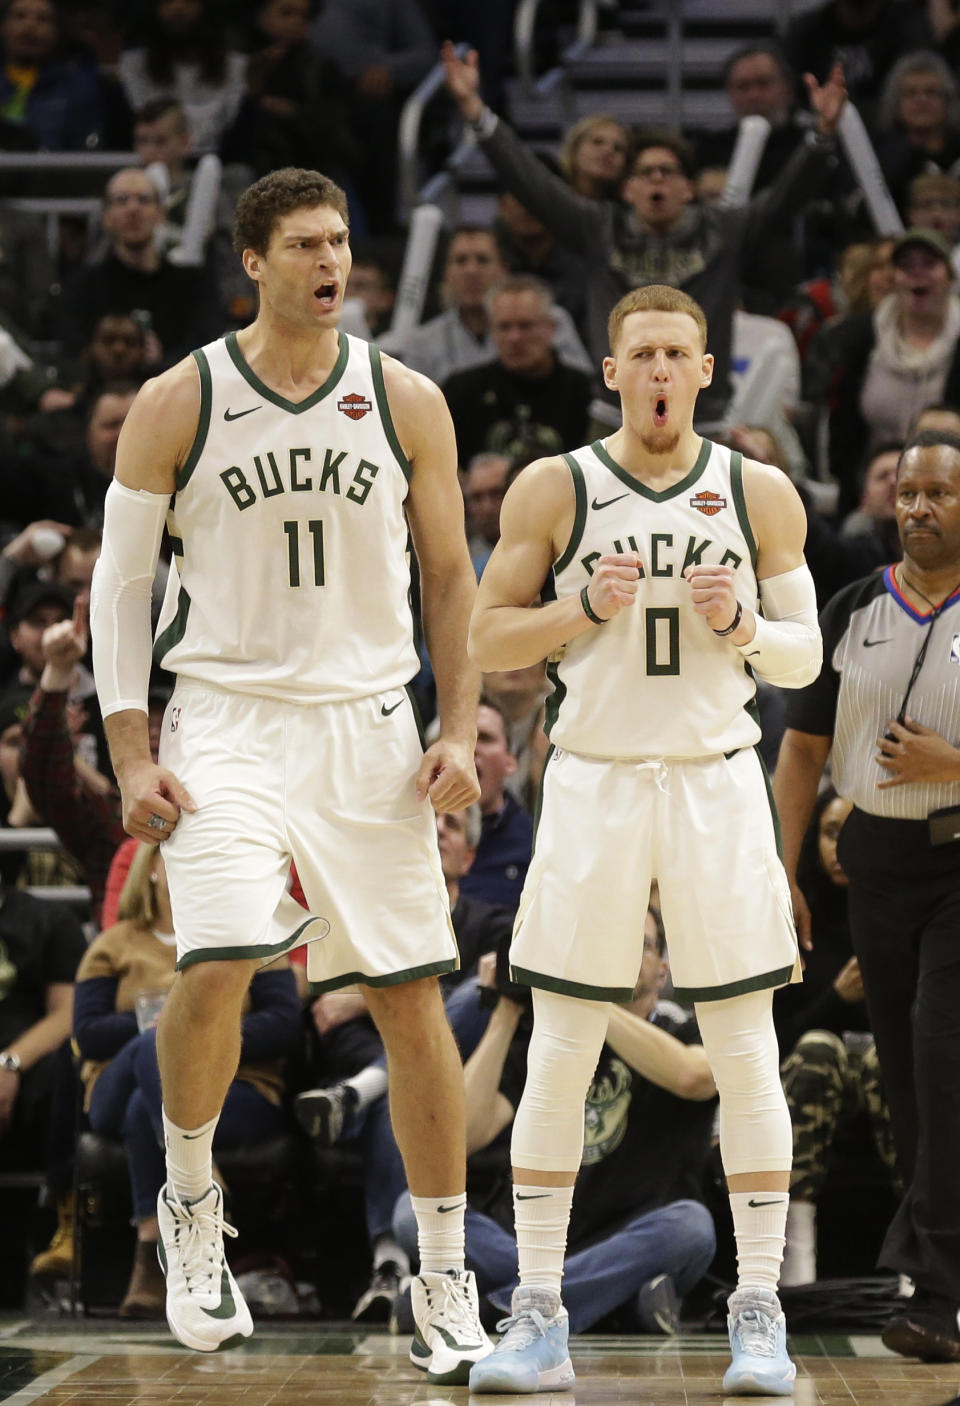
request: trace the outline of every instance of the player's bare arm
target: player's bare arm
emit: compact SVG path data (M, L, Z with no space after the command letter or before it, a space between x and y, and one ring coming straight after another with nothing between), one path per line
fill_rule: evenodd
M539 606L539 595L553 563L562 555L572 532L575 515L575 497L569 469L561 457L550 457L531 463L509 488L501 508L501 535L483 572L470 630L469 647L471 656L485 672L525 667L547 658L553 651L633 605L639 579L639 557L633 552L600 557L586 591L586 605L579 595Z
M130 410L119 439L115 471L116 484L128 492L127 502L136 508L135 494L142 494L145 513L162 511L162 498L175 492L177 469L185 462L196 433L200 410L200 386L196 363L189 357L170 370L145 384ZM146 711L130 706L104 716L104 726L113 765L122 794L124 827L135 838L154 843L172 833L182 808L195 809L194 801L176 777L151 761ZM152 578L156 568L156 552L138 532L123 532L124 522L110 513L105 520L104 546L113 561L122 549L126 574ZM127 638L121 625L114 649L150 654L149 620L133 627L136 633L146 630L147 640ZM123 581L114 581L111 590L119 607L124 590Z
M428 797L437 810L458 811L479 797L474 760L479 677L466 652L467 628L477 586L466 542L462 497L457 476L457 449L452 421L444 397L432 381L389 357L383 357L384 373L389 404L398 438L413 469L407 503L407 515L420 569L423 625L436 683L441 736L426 752L417 779L418 795Z

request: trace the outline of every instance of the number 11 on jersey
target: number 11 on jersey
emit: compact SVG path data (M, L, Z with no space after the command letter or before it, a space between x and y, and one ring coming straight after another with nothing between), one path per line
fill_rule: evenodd
M287 537L289 576L290 587L299 587L301 583L300 538L300 523L296 520L287 520L282 526ZM313 585L318 586L325 586L323 520L311 520L307 524L312 541L313 553Z

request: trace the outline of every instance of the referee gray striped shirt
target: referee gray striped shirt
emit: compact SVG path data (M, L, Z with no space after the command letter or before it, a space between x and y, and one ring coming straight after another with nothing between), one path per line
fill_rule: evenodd
M907 714L924 726L929 727L954 746L960 746L960 588L954 591L931 627L931 612L919 613L899 590L892 567L843 588L830 600L820 616L825 660L818 681L789 695L786 724L797 731L832 737L831 772L836 790L868 814L899 819L924 819L932 810L960 804L960 782L911 783L881 791L877 785L891 776L877 764L878 740L899 713L916 659L931 628L929 648L907 704Z

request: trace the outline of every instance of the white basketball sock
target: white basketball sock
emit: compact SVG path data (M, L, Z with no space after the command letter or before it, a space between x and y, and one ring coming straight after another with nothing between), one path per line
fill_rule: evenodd
M344 1081L345 1086L352 1088L357 1096L356 1110L360 1111L386 1093L388 1088L388 1080L386 1068L379 1065L370 1065Z
M783 1255L789 1194L782 1191L748 1191L729 1194L738 1258L738 1288L762 1287L776 1292Z
M185 1130L174 1124L162 1110L164 1128L167 1180L182 1200L195 1200L204 1195L212 1186L212 1143L219 1115L197 1128Z
M418 1197L411 1195L411 1203L417 1220L420 1272L440 1273L464 1270L464 1219L466 1204L465 1192L445 1197Z
M519 1273L521 1286L545 1288L560 1293L568 1227L574 1190L573 1186L551 1187L533 1184L514 1184L513 1194Z

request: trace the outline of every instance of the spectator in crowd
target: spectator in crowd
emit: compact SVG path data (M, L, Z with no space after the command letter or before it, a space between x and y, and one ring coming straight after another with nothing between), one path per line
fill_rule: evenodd
M0 804L5 812L2 823L5 830L30 829L38 827L42 823L28 796L22 774L21 761L23 720L27 714L31 690L16 685L0 696ZM84 877L78 865L62 851L42 849L4 851L0 856L0 880L3 884L22 888L35 886L52 887L81 885Z
M829 359L829 334L825 345L816 346L816 336L833 318L851 313L872 311L893 288L892 250L894 237L879 237L847 245L839 254L837 271L805 282L795 289L776 315L792 329L804 367ZM811 369L808 373L812 382L814 373Z
M527 667L487 673L482 676L482 692L500 709L504 722L509 750L516 760L516 770L505 781L505 790L513 794L530 813L534 813L539 775L538 770L531 788L531 771L534 766L534 755L543 745L544 701L549 691L543 662Z
M878 446L867 462L860 477L861 489L859 506L845 517L841 526L842 534L872 541L876 549L878 567L900 558L901 551L896 522L896 483L899 460L903 445L900 441Z
M754 190L758 191L772 184L803 138L807 125L795 109L795 78L780 47L773 42L759 41L739 48L727 61L724 68L724 89L735 121L731 126L691 133L701 167L726 168L730 164L741 121L748 116L762 116L770 125L754 184Z
M746 268L766 239L778 234L787 209L793 215L820 185L845 97L842 72L836 67L823 87L811 78L808 87L818 123L768 196L739 211L694 204L695 161L691 147L673 132L648 130L637 137L634 167L622 190L626 206L584 200L546 170L503 121L486 109L481 101L475 54L463 61L449 43L443 49L447 86L505 187L520 197L562 241L587 256L587 342L597 369L607 352L607 318L613 306L627 289L654 282L678 285L703 304L710 328L715 364L713 382L701 395L699 412L704 424L722 421L729 397L731 325Z
M102 224L107 240L107 252L99 262L78 271L63 296L61 334L67 354L77 354L90 340L97 323L107 313L136 313L151 334L146 360L151 367L170 365L194 347L215 335L220 325L220 313L209 272L198 268L178 267L168 261L158 245L158 233L165 218L157 188L144 171L131 166L116 173L109 179L104 198Z
M943 430L960 437L960 406L947 403L929 405L922 410L911 429L910 435L911 439L924 430Z
M42 633L43 669L23 724L22 773L28 796L43 824L53 827L64 847L81 868L91 891L91 908L95 922L99 917L108 870L114 854L124 838L119 796L111 781L76 754L76 717L71 710L69 688L87 648L87 618L85 601L79 597L72 611Z
M828 786L817 798L798 861L797 880L811 912L811 947L807 950L803 986L780 989L774 1000L774 1013L783 1060L782 1075L794 1132L794 1156L781 1283L788 1286L813 1282L817 1276L816 1216L818 1199L826 1179L832 1145L840 1131L865 1112L882 1165L896 1178L895 1159L888 1110L883 1096L874 1041L870 1033L858 959L853 955L847 915L847 880L837 856L837 842L852 805Z
M950 174L960 158L960 109L957 80L942 56L930 50L908 53L899 59L886 77L875 122L877 156L894 200L902 207L907 199L909 184L918 175L936 170Z
M562 174L574 191L585 198L604 201L619 198L622 185L628 173L632 153L633 139L630 129L615 118L603 113L595 113L582 118L566 131L558 160Z
M0 1168L2 1172L45 1169L56 1174L57 1189L66 1192L59 1169L47 1166L48 1135L58 1063L57 1052L70 1035L74 977L86 946L80 922L65 905L37 899L20 890L3 886L0 908ZM1 1231L8 1245L17 1231L8 1218Z
M252 48L246 68L246 100L224 156L250 165L256 176L289 165L320 170L340 183L348 179L361 157L357 141L352 133L347 113L348 85L343 73L331 57L317 53L309 43L311 0L262 0L255 11Z
M394 1205L405 1184L403 1167L390 1124L386 1098L387 1084L383 1047L361 995L330 991L314 1000L311 1010L319 1041L316 1072L339 1082L301 1092L296 1099L296 1115L307 1133L322 1146L340 1142L358 1143L363 1157L366 1219L373 1260L371 1281L351 1315L359 1321L387 1320L403 1278L409 1274L410 1258L393 1237L391 1222ZM479 959L509 939L513 916L507 911L462 893L462 882L474 862L481 829L480 811L476 805L456 814L438 813L437 828L441 862L460 959L460 969L441 978L447 1011L462 1057L472 1052L482 1034L488 1014L478 1006L475 978Z
M86 56L69 56L61 44L61 19L54 0L11 0L4 9L0 29L2 56L0 63L0 116L7 122L27 126L38 147L56 151L81 151L100 142L104 134L104 107L100 76L95 64Z
M794 73L811 74L822 83L836 63L842 64L850 96L866 120L870 121L886 75L902 54L934 46L925 6L904 5L895 0L826 0L823 4L794 17L789 24L784 40L786 56Z
M482 816L482 829L475 859L469 871L461 880L461 890L468 896L516 912L530 859L533 841L533 825L530 815L506 786L506 782L516 772L517 762L508 745L506 719L498 704L482 694L477 714L477 738L475 760L481 791L479 802Z
M41 217L15 208L5 201L0 203L0 311L9 330L21 329L26 338L36 338L45 335L44 313L49 301L51 286L55 279L55 267L48 248ZM6 193L13 193L6 183Z
M85 1106L93 1132L121 1139L127 1155L137 1236L135 1257L128 1289L117 1313L124 1318L164 1318L165 1283L158 1259L157 1195L165 1177L160 1080L155 1047L158 1012L175 976L175 934L160 846L141 845L132 863L120 900L119 922L96 937L80 962L74 999L73 1035L81 1056ZM245 1003L241 1029L240 1066L228 1091L214 1140L214 1151L264 1139L283 1131L283 1059L297 1039L299 1010L296 986L287 958L282 957L253 976Z
M435 40L418 0L327 0L311 29L311 40L318 54L333 61L346 78L350 128L357 138L359 163L354 173L371 234L389 233L396 227L396 139L401 104L434 63Z
M353 250L353 260L347 284L346 300L355 299L362 304L366 328L370 338L377 341L388 329L395 301L395 277L388 261L377 253L374 248L361 245Z
M454 230L447 246L441 292L447 310L403 335L392 334L382 340L382 348L440 384L455 373L482 364L495 355L487 299L488 293L507 273L493 230L484 226L462 225ZM556 326L554 346L560 361L586 369L586 355L567 310L557 307L554 311Z
M533 274L549 285L558 304L571 314L579 332L585 311L583 294L585 271L583 259L558 241L553 233L514 195L507 191L501 191L497 200L497 212L494 229L503 262L511 274ZM541 152L540 161L550 164Z
M464 491L467 513L468 541L472 560L479 578L493 547L500 538L500 509L506 490L511 461L506 453L483 450L468 461Z
M164 168L167 188L164 204L165 219L174 232L182 229L190 187L190 168L188 163L192 153L190 131L185 110L179 101L172 97L161 97L149 100L135 115L132 148L145 168L157 163Z
M829 470L840 485L839 512L847 513L858 504L855 468L865 447L870 451L880 443L904 438L920 410L934 401L960 399L960 303L955 294L951 250L940 235L932 231L910 230L896 241L893 253L894 289L872 313L853 314L831 329L828 364L829 402ZM816 400L817 388L808 388L807 396Z
M957 265L957 244L960 239L960 178L933 171L917 175L910 183L907 196L906 222L909 227L931 229L941 234L953 249L953 258L955 270Z
M123 51L118 72L130 106L137 113L149 102L162 97L176 98L186 112L192 150L198 156L218 150L225 134L237 116L243 98L247 61L244 55L228 47L210 0L152 0L148 17L148 32L145 45Z
M6 610L6 624L11 645L16 656L16 673L11 681L22 687L36 687L45 664L42 646L43 634L49 626L69 618L73 607L73 598L69 592L51 582L23 579L11 593ZM93 681L89 671L85 671L84 686ZM77 683L77 676L71 673L71 684Z
M645 924L643 954L631 1002L611 1008L609 1029L585 1102L583 1158L571 1215L569 1245L564 1264L564 1292L572 1332L585 1332L620 1305L627 1306L631 1326L647 1332L678 1333L680 1301L703 1277L715 1253L714 1222L702 1199L713 1128L716 1089L693 1017L660 997L668 972L664 931L658 912L650 910ZM465 1069L468 1110L468 1153L489 1145L512 1124L525 1080L527 1047L530 1039L529 993L504 981L501 962L496 980L502 988L486 1031ZM497 1309L509 1315L518 1255L513 1235L489 1215L467 1209L467 1256L477 1275L478 1288ZM394 1218L399 1240L413 1249L416 1243L407 1198L402 1198Z
M554 350L554 298L547 284L529 275L510 275L488 293L490 331L497 358L447 378L442 387L453 417L461 459L467 463L484 450L527 461L562 451L566 445L581 443L586 437L591 390L587 374L560 363Z

